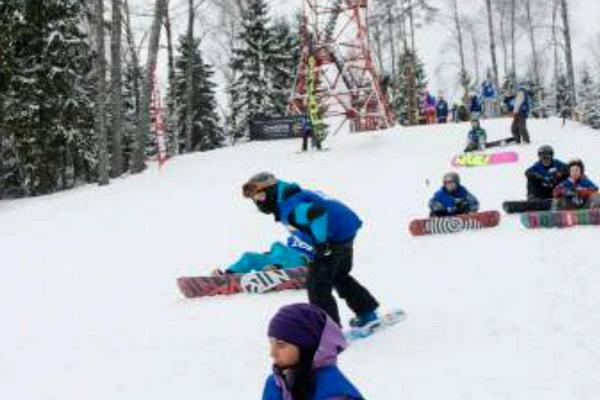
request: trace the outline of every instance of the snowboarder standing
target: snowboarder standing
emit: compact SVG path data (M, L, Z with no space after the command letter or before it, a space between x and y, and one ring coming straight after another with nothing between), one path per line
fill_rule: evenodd
M440 123L447 123L449 111L448 103L447 102L442 95L439 95L439 100L436 107L437 122Z
M481 87L481 91L483 99L483 114L484 118L491 118L496 117L497 111L497 90L494 83L491 78L491 74L492 73L488 72L487 79L482 83Z
M436 192L428 204L431 211L430 217L446 217L477 212L479 208L479 202L460 182L460 178L457 173L451 172L444 175L443 180L443 187Z
M425 91L423 105L423 111L426 120L426 124L431 124L435 123L436 117L436 101L435 97L430 94L429 91Z
M487 134L485 130L481 127L479 119L475 118L470 122L472 129L468 132L467 145L464 152L483 151L486 147L487 138Z
M533 200L552 199L554 188L568 177L568 169L566 164L559 160L554 158L554 151L552 147L548 145L543 145L538 150L538 154L539 160L525 171L525 175L527 178L527 196L529 200Z
M305 152L308 150L308 144L310 139L312 149L313 148L316 148L317 150L321 150L321 143L319 139L315 135L311 120L308 116L304 115L300 118L302 133L303 142L302 147L302 151Z
M598 188L585 174L585 167L583 161L576 159L568 162L569 177L556 187L553 192L554 197L553 206L554 209L571 209L594 208L600 208L600 195L598 192Z
M511 128L512 134L518 144L519 144L523 141L528 144L530 143L530 139L527 127L527 119L529 116L531 106L530 103L530 97L526 88L522 85L519 85L514 102L513 112L514 114Z
M479 119L481 115L482 109L481 101L479 97L476 93L472 93L470 97L470 109L471 117L474 119Z
M252 199L259 210L264 213L274 215L275 221L280 222L292 231L299 230L311 237L315 248L314 260L309 266L309 272L307 280L307 290L310 303L319 306L337 323L341 326L338 308L332 293L333 288L357 316L350 321L351 327L368 332L380 325L376 311L378 303L371 293L353 278L350 274L353 264L353 243L362 222L352 210L342 203L314 192L302 189L299 185L278 180L272 173L264 172L253 176L243 187L243 193L246 198Z
M263 392L262 400L336 399L343 400L359 400L363 398L356 387L344 376L337 366L337 355L347 347L346 341L339 327L325 312L313 305L300 303L282 307L270 321L268 329L271 350L270 354L273 360L273 373L268 377Z

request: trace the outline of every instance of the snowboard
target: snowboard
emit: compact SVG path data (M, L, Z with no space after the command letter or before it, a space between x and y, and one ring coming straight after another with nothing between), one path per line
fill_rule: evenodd
M514 152L496 152L498 153L485 154L481 153L473 154L464 154L456 156L452 159L452 165L455 167L475 167L518 162L518 153Z
M552 203L552 199L535 199L537 200L513 201L505 201L503 204L503 208L505 212L509 213L518 213L538 211L547 211L551 209Z
M354 341L370 337L376 333L386 329L406 319L406 312L400 309L396 309L381 315L379 319L380 323L372 328L369 332L362 332L355 328L351 328L344 332L344 336L348 342L354 342Z
M501 217L499 211L487 211L483 212L446 217L434 217L426 219L420 219L414 220L410 223L409 228L410 233L414 236L418 236L440 234L449 234L469 230L475 230L494 227L498 225Z
M203 297L221 295L230 295L238 293L262 293L287 290L299 290L305 287L308 270L306 267L297 267L299 268L270 270L240 274L227 274L219 276L181 277L177 279L177 286L184 296L188 298Z
M487 142L485 146L486 148L503 147L513 143L517 143L514 137L509 137L507 138L506 138L490 142Z
M527 229L544 228L567 228L580 225L600 225L600 209L580 209L578 210L542 211L526 213L521 215L521 222Z

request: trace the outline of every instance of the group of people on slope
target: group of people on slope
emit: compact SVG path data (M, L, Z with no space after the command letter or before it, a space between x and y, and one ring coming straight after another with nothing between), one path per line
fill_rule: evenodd
M585 175L585 166L582 160L575 159L566 164L554 157L554 151L551 146L545 145L538 149L538 161L525 171L525 175L527 179L527 194L528 200L551 200L551 208L557 210L563 210L589 208L600 208L600 195L598 186ZM477 212L479 208L479 203L476 197L461 184L459 175L451 171L443 176L443 185L434 195L429 203L430 217L441 217L452 216Z

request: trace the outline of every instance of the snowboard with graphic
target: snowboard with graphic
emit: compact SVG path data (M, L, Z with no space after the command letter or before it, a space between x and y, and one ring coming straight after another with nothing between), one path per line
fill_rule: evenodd
M499 212L494 210L447 217L435 217L424 219L417 219L412 221L409 226L410 233L415 236L456 233L469 230L476 230L494 227L498 225L501 217Z
M577 210L544 211L536 212L530 212L521 215L521 222L527 229L544 228L566 228L584 225L600 225L600 209L581 209Z
M363 332L355 328L351 328L345 331L344 335L349 342L351 342L362 339L367 338L400 322L406 319L406 312L400 309L396 309L386 313L382 314L379 319L379 323L373 326L372 329L367 332Z
M305 266L291 269L280 269L268 270L243 274L228 274L217 276L181 277L177 279L177 285L179 289L185 297L190 298L223 295L230 295L238 293L262 293L287 290L297 290L305 288L306 281L308 270Z
M476 167L502 164L518 162L519 158L518 153L514 152L499 152L495 153L487 154L482 153L464 154L455 156L452 160L452 166L457 167Z

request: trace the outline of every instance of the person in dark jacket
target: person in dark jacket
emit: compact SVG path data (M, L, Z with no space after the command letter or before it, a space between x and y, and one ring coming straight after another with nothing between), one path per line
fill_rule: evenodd
M309 266L309 272L307 280L307 290L310 303L319 306L337 323L341 326L338 307L331 291L335 288L339 296L344 299L349 307L357 316L350 321L351 326L369 331L379 325L379 318L376 312L379 304L370 292L350 275L353 264L353 243L362 222L355 212L339 201L329 198L322 194L300 188L297 184L289 183L279 180L272 173L265 172L254 175L242 188L245 198L252 199L259 210L264 213L273 215L276 221L281 223L291 231L299 230L310 236L315 250L314 260Z
M302 145L302 151L305 152L308 150L308 145L310 139L311 148L316 148L317 150L321 150L321 143L315 135L311 120L308 115L304 115L300 117L300 121L302 132L302 136L303 140Z
M262 400L360 400L364 398L358 390L340 370L337 365L337 355L347 347L347 343L338 325L323 311L314 305L298 303L282 307L270 321L268 329L268 334L271 346L271 356L273 360L273 373L268 377L263 392Z
M472 129L468 132L467 145L464 152L483 151L486 147L487 138L487 134L485 130L481 127L479 119L476 118L471 121Z
M569 161L568 165L569 177L557 186L553 192L554 197L553 206L554 209L570 209L593 208L600 208L600 197L599 190L596 184L589 180L585 174L585 168L584 164L580 159Z
M438 123L447 123L449 111L448 103L447 102L442 95L439 95L439 100L436 107L436 111L437 119Z
M482 110L482 106L481 101L479 97L476 93L472 93L471 95L470 102L470 106L469 110L471 114L471 117L474 118L479 119L481 115Z
M479 202L465 187L461 185L459 175L453 172L444 175L443 180L443 187L435 193L433 198L429 201L430 217L443 217L452 216L477 212L479 208Z
M530 142L530 138L527 126L527 118L529 117L530 109L530 97L527 90L524 86L520 86L517 91L514 103L513 113L514 113L511 129L512 134L518 144L522 142L529 144Z
M539 148L538 153L539 160L525 171L525 175L527 178L527 196L529 200L552 199L554 188L568 177L568 169L566 164L554 157L554 151L551 146L545 145Z

